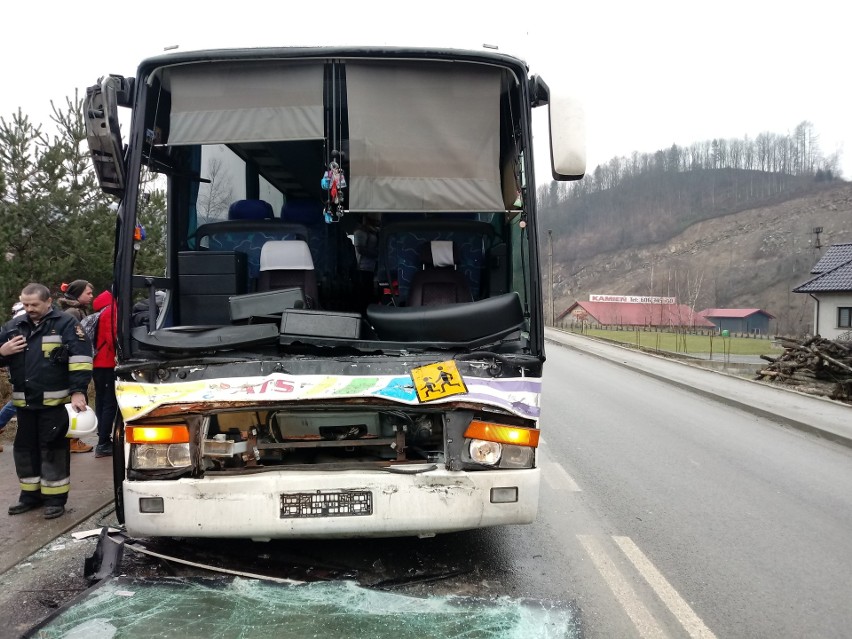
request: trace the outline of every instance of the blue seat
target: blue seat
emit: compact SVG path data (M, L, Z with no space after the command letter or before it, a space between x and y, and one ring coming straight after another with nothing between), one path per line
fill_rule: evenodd
M263 200L238 200L231 204L228 211L228 220L251 220L274 219L274 213L271 205L267 202Z
M392 280L395 276L398 286L397 304L407 304L414 275L422 269L424 249L433 241L452 241L458 254L457 270L464 275L473 300L481 299L483 291L482 280L485 258L494 236L494 228L485 222L451 219L434 219L403 222L383 226L380 234L378 275L380 279Z
M254 290L252 283L256 281L259 274L261 249L265 242L279 240L308 240L308 230L302 225L281 223L275 220L230 220L202 225L195 233L200 250L226 251L237 251L247 254L248 291Z
M302 290L307 308L318 308L318 290L314 266L309 248L306 242L299 240L290 241L273 241L265 243L261 252L260 271L258 282L258 291L267 291L294 288L298 288Z
M307 241L315 267L321 279L334 272L334 263L335 253L328 250L327 245L328 225L324 222L323 209L323 204L320 200L288 198L281 210L281 221L288 224L297 224L307 228Z
M324 205L320 200L305 198L289 198L281 209L281 219L284 223L301 225L307 229L307 242L314 263L319 292L324 307L331 310L346 309L352 286L352 281L357 268L354 245L346 235L343 224L327 224L323 215Z

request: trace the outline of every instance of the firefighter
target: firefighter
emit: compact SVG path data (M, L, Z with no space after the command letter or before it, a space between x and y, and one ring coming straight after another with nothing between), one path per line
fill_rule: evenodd
M9 507L9 515L16 515L43 506L45 519L53 519L64 514L70 486L70 441L66 436L70 420L65 405L70 403L77 412L85 411L87 403L86 391L92 377L92 346L76 318L53 308L49 289L42 284L32 283L23 288L20 298L26 313L11 320L0 329L0 365L8 365L13 392L12 398L18 417L18 426L14 444L14 459L21 490L19 502Z

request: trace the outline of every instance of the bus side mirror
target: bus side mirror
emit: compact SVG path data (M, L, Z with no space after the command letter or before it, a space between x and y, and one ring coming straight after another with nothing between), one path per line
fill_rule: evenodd
M551 93L549 101L549 118L551 161L553 179L559 181L579 180L584 176L586 167L585 115L583 107L577 99L567 96L562 96Z
M88 144L92 158L95 172L102 190L119 198L123 196L126 182L126 170L124 164L124 156L117 106L130 106L134 80L111 75L104 77L98 84L88 88L83 106Z

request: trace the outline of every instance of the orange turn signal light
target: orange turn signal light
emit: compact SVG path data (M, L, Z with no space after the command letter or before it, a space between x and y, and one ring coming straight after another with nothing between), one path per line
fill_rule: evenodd
M540 431L536 429L517 427L481 421L473 419L463 435L467 438L491 441L506 444L537 448L539 441Z
M190 441L188 427L184 425L152 425L148 426L127 426L125 431L126 441L131 444L160 444L187 443Z

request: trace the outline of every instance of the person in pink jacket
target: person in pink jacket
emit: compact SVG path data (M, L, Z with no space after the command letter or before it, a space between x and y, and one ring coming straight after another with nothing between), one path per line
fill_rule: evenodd
M100 312L93 346L95 353L93 361L93 378L95 393L95 410L98 421L98 443L95 449L96 457L104 457L113 455L112 432L117 413L117 403L115 391L115 345L116 323L114 299L110 291L106 289L94 299L92 306L95 312Z

